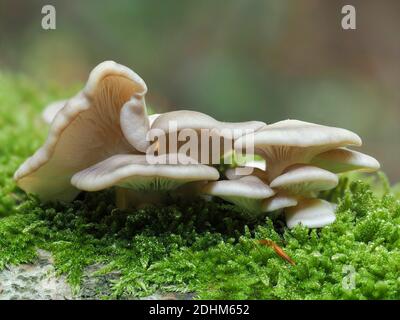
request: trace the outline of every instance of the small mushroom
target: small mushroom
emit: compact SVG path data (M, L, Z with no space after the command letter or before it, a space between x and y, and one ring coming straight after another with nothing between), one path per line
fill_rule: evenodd
M328 170L335 173L340 173L357 170L359 171L372 172L376 171L380 169L380 165L378 161L374 158L368 155L352 150L345 148L339 148L330 150L317 155L313 158L310 163L321 168Z
M139 200L150 193L153 198L155 193L173 190L184 184L197 181L210 181L218 180L219 174L215 168L206 165L196 164L182 164L176 163L171 159L176 159L178 155L172 154L168 154L153 157L157 159L148 160L149 155L116 155L81 171L75 174L71 180L71 184L78 189L85 191L97 191L112 187L118 187L133 190L137 193L129 195ZM181 161L184 155L179 155ZM188 161L184 159L183 162Z
M144 98L147 88L144 82L138 75L128 68L111 61L106 61L95 67L91 73L84 89L74 97L67 101L64 107L58 111L51 125L47 139L43 146L21 165L14 176L18 186L27 192L36 193L43 201L56 200L71 201L80 191L71 185L70 180L75 173L110 157L115 154L138 153L140 152L132 146L133 137L126 138L121 127L120 115L123 105L133 112L134 106L141 110L136 113L144 115L143 110L145 106Z
M260 179L255 176L246 176L241 178L233 180L224 180L208 183L203 189L203 193L205 194L219 197L229 202L233 203L246 210L253 213L260 213L263 200L272 196L275 194L273 190Z
M249 174L242 175L242 169L244 169L244 167L238 167L234 168L230 168L225 171L225 175L228 180L236 180L242 178L246 176L255 176L262 180L262 181L266 181L267 179L267 175L266 171L262 170L261 169L252 167L251 173Z
M264 200L261 208L263 213L264 212L271 212L279 210L290 207L296 206L298 202L297 197L285 194L286 193L280 192L278 193L272 197Z
M51 124L58 112L64 107L68 100L59 100L61 101L56 101L51 103L45 107L44 111L42 113L42 117L44 121L48 124Z
M329 150L348 145L360 146L362 142L358 135L348 130L334 127L330 127L296 120L285 120L264 127L254 133L254 145L256 150L266 161L268 177L268 183L278 176L287 168L292 165L300 163L308 163L316 155ZM243 136L235 140L235 149L244 144L244 140L249 137Z
M318 228L323 227L330 224L334 222L336 218L335 213L334 214L335 209L334 205L324 200L318 199L309 199L306 198L299 200L298 205L296 206L285 209L286 225L287 223L288 228L292 228L299 224L309 228Z
M338 185L338 179L337 175L326 170L316 167L308 165L295 165L286 169L284 173L276 178L270 183L270 187L274 189L284 190L293 195L307 195L311 193L332 189Z

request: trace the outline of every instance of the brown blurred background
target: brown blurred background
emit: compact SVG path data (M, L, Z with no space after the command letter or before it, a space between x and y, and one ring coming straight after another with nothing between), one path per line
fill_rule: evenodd
M362 136L364 143L362 150L378 158L392 182L400 181L400 89L400 1L355 0L345 1L311 0L216 0L212 1L156 0L90 0L80 1L0 0L0 69L27 74L37 81L50 81L69 86L77 82L84 82L91 68L103 60L111 59L130 67L144 78L149 88L147 100L154 110L161 112L173 109L196 109L222 120L233 121L257 119L269 123L288 118L293 118L351 129ZM57 12L57 30L46 30L41 29L41 7L46 4L55 5ZM342 30L341 25L341 7L346 4L354 4L357 14L357 30Z

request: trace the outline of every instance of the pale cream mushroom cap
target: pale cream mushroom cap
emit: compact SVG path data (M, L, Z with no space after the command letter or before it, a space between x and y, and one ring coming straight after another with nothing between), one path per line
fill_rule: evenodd
M176 158L177 154L170 154L166 155L155 156L143 155L116 155L81 171L75 174L71 180L72 185L81 190L88 191L99 191L113 186L117 186L138 191L163 191L172 190L186 183L197 181L211 181L219 179L219 172L214 168L209 166L198 164L180 164L171 160ZM179 157L185 157L183 154Z
M270 212L290 207L296 206L298 202L297 197L285 194L280 192L272 197L264 200L262 204L262 208L261 208L263 212Z
M48 124L51 124L58 112L64 107L68 100L59 100L61 101L57 101L53 102L46 106L42 113L42 117L44 121Z
M270 187L275 189L284 190L290 194L299 195L331 189L337 186L338 182L338 178L337 175L326 170L310 165L295 165L290 167L281 175L276 178L270 183Z
M125 138L120 125L120 110L125 103L132 99L141 100L144 106L144 96L147 90L145 83L138 75L128 68L111 61L107 61L96 66L90 74L86 85L82 91L68 101L65 105L57 114L51 125L47 139L43 146L31 157L24 162L13 176L19 187L28 192L38 194L43 201L56 200L70 201L80 192L69 183L72 175L81 170L119 153L133 153L137 152Z
M166 142L158 150L159 154L171 152L189 152L191 157L204 164L218 164L222 162L228 162L226 156L231 160L233 148L234 140L241 136L260 129L265 126L265 122L255 121L241 122L237 123L221 122L201 112L186 110L181 110L164 113L156 118L151 127L152 130L164 133ZM204 139L207 139L208 149ZM185 140L188 136L190 140ZM182 133L183 137L179 137ZM195 143L192 139L196 139ZM222 161L221 156L224 156Z
M344 146L351 145L359 146L363 143L358 135L348 130L340 128L326 126L295 120L287 120L268 125L254 133L254 145L257 153L266 159L267 170L270 182L276 177L281 174L284 169L294 164L301 163L307 163L316 155L329 150ZM242 145L246 138L248 137L244 136L239 138L235 141L235 149Z
M178 110L161 114L153 123L152 128L163 130L165 132L169 132L171 122L175 122L177 125L177 131L185 129L191 129L195 130L208 129L210 130L215 129L222 130L226 129L232 133L232 138L235 139L244 134L246 134L245 130L256 131L262 128L266 125L264 122L258 121L236 122L222 122L215 119L210 116L200 112L188 110Z
M249 161L244 164L245 167L249 167L258 169L264 171L266 170L266 164L265 160L252 160L254 161Z
M320 228L330 224L334 222L336 218L335 213L334 214L335 209L334 205L324 200L318 199L305 199L300 199L297 206L285 209L286 225L287 223L288 228L292 228L299 224L309 228Z
M150 127L152 126L154 122L161 114L152 114L148 116L149 120Z
M257 213L261 212L261 205L263 200L272 196L275 194L273 190L260 179L254 176L246 176L239 179L231 180L224 180L208 183L203 189L203 193L205 194L219 197L251 212Z
M313 158L310 163L321 168L328 170L335 173L341 173L355 170L368 172L372 172L376 171L380 169L380 165L378 161L374 158L368 155L352 150L345 148L337 148L317 155Z
M292 120L291 119L281 121L265 126L262 130L258 131L255 137L255 143L258 145L267 145L265 146L276 145L280 146L282 145L302 147L323 146L328 144L331 145L340 145L344 144L361 146L362 142L358 135L346 129L335 127L326 126L298 120Z
M150 144L150 143L147 139L147 134L150 129L150 120L148 116L146 107L142 98L133 97L124 104L120 112L120 117L121 129L125 137L130 144L137 150L143 153L145 153Z
M236 180L242 178L246 176L254 176L264 181L266 181L267 175L266 171L262 170L258 168L250 167L245 168L243 167L239 167L235 168L230 168L225 171L225 175L228 180ZM242 175L241 173L242 169L250 169L250 174Z

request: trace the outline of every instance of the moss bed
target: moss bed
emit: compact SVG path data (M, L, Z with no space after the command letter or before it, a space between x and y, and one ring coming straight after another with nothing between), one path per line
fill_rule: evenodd
M73 203L55 203L43 205L33 196L27 196L15 186L12 176L19 164L43 143L47 129L40 120L40 111L47 102L70 95L74 91L36 84L26 78L0 73L0 270L10 265L35 261L37 247L53 253L56 270L67 277L74 290L78 293L85 268L94 264L103 266L97 273L102 275L118 270L120 277L112 283L111 293L103 298L143 297L156 292L193 292L198 299L400 299L400 203L398 194L383 177L379 185L370 178L342 177L339 186L334 190L324 194L324 198L338 203L337 222L320 230L309 230L301 226L288 231L280 217L252 216L223 201L205 202L200 199L191 202L171 197L165 206L123 211L115 207L112 191L80 195ZM293 266L278 256L273 249L258 243L259 239L269 239L278 244L297 263Z

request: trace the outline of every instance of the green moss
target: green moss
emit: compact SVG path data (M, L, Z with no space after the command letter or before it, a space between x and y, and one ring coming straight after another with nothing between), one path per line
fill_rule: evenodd
M112 292L106 298L149 295L155 291L195 292L197 298L230 299L400 299L400 206L396 191L391 192L386 182L376 188L376 181L363 182L352 176L342 178L339 187L324 194L325 198L339 203L336 223L319 230L310 230L300 227L288 231L280 219L250 216L234 206L221 201L205 202L199 199L191 203L171 197L164 207L148 207L138 210L120 210L115 208L112 191L80 195L78 199L70 204L58 203L43 205L36 199L18 190L11 178L16 167L42 143L45 135L39 116L41 106L52 100L63 96L62 90L41 87L21 78L0 75L0 144L0 216L0 270L8 265L34 261L38 247L52 252L58 272L66 275L74 288L78 290L86 267L95 264L103 265L99 275L119 271L119 279L112 283ZM288 253L297 264L292 266L278 256L273 249L257 244L256 239L267 239L274 241ZM343 284L354 282L352 289ZM48 95L43 92L55 92Z

